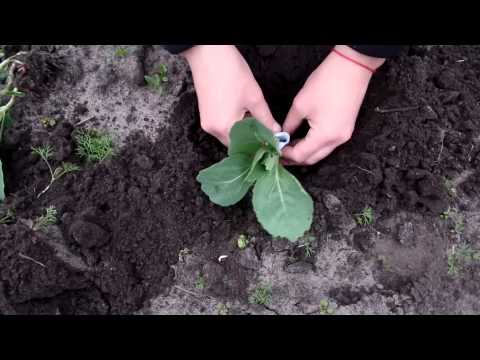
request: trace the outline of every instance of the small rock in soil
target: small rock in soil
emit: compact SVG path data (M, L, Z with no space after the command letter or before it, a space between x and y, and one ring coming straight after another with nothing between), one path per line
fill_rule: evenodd
M331 194L326 194L323 198L324 205L329 210L328 219L329 225L334 227L340 229L346 233L348 233L357 226L354 220L346 210L342 203L335 195Z
M446 71L443 71L436 77L435 82L436 86L437 86L441 89L457 89L458 87L458 82L455 77L454 73L448 70L444 70Z
M64 240L59 228L53 225L48 232L49 238L46 242L55 252L56 257L70 267L76 270L81 271L86 271L90 269L85 263L80 256L73 254L67 247Z
M243 267L255 270L259 269L259 268L261 264L257 256L254 248L252 247L248 247L244 250L240 251L239 255L238 262Z
M142 170L151 170L154 164L153 160L145 155L139 155L134 161L135 164L139 166Z
M287 265L285 268L285 272L293 274L304 274L313 271L313 265L310 263L302 261L300 261Z
M366 252L371 249L374 245L374 241L370 235L368 231L361 231L363 232L355 233L353 236L353 243L354 247L363 252Z
M414 245L415 239L415 237L414 226L412 222L404 222L406 223L400 225L398 231L398 241L403 245L407 245L409 246Z
M103 229L99 226L93 223L80 220L76 220L70 228L70 234L73 239L80 245L85 248L89 248L101 246L107 243L109 239L109 234Z

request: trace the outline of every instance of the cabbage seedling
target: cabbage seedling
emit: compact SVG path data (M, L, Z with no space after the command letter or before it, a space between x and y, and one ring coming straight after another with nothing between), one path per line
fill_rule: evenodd
M295 241L302 236L311 227L314 207L310 195L305 191L300 183L280 162L280 153L278 141L272 132L254 118L248 118L234 124L230 133L230 145L228 151L228 157L216 164L201 171L197 177L202 189L209 197L212 202L224 207L233 205L240 201L253 186L253 207L258 220L265 230L274 237L284 237L291 241Z

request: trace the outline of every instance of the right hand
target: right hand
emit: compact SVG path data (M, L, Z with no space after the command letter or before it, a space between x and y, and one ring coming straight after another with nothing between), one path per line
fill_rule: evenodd
M193 75L193 79L198 99L201 124L202 129L214 136L228 147L230 130L235 123L243 119L247 111L254 117L275 133L281 131L281 126L275 121L265 100L261 89L254 77L247 63L235 46L231 45L198 45L182 53L189 63Z

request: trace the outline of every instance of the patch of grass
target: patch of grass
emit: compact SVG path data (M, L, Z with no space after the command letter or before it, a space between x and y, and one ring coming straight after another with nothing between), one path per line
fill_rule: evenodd
M161 64L158 69L157 71L150 75L146 75L144 78L149 88L162 94L164 89L164 85L168 82L168 75L167 77L168 70L166 65L162 64Z
M119 58L123 58L127 57L130 53L128 49L125 47L118 47L115 51L115 57Z
M250 295L249 297L249 301L251 304L264 305L262 306L267 305L271 302L272 296L272 290L271 285L267 284L259 284L253 291Z
M202 276L200 276L195 283L195 288L198 290L203 290L205 289L207 284L206 283L206 279Z
M335 310L331 307L329 301L326 299L322 299L320 302L319 307L319 311L320 315L331 315L335 314Z
M366 206L362 211L361 213L355 215L356 220L359 225L363 226L370 225L373 223L374 219L374 215L372 207L368 206Z
M90 163L94 163L101 162L113 156L114 152L114 142L110 135L101 132L96 130L89 129L87 130L82 130L78 131L74 138L76 143L78 156Z
M33 226L33 230L36 231L41 230L45 230L49 227L47 226L53 225L57 223L57 211L55 207L51 206L45 209L45 213L41 216L35 219Z
M464 268L467 265L480 262L480 250L477 250L465 245L458 248L458 250L455 246L450 250L448 251L447 258L447 263L448 271L447 271L450 276L458 276Z

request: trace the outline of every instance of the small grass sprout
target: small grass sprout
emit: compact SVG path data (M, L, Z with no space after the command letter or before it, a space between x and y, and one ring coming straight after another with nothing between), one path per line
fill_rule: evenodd
M320 302L319 307L319 311L320 315L332 315L336 312L335 311L330 305L329 301L326 299L322 299Z
M200 276L197 280L195 284L195 288L199 290L204 290L206 287L206 281L204 277L202 276Z
M147 86L153 90L157 91L161 94L162 94L164 86L165 83L168 82L167 72L168 72L167 66L163 64L161 64L156 72L151 75L146 75L144 78L147 84Z
M249 242L248 238L244 235L242 233L237 240L237 245L240 250L243 250L248 246Z
M463 215L457 210L459 209L449 207L448 209L444 211L440 214L440 218L445 221L446 221L450 220L453 225L453 226L450 230L450 232L460 237L463 233L465 229L465 223Z
M217 306L217 314L220 315L228 315L230 310L229 306L227 304L223 303L219 303Z
M312 257L315 252L314 248L313 247L313 243L315 239L315 237L311 236L309 236L302 240L300 245L298 247L304 249L305 255L308 258Z
M373 210L370 206L366 206L362 211L361 213L357 214L356 215L356 220L359 225L363 226L370 225L373 223L374 219Z
M50 128L55 127L57 123L56 119L55 119L51 117L44 117L40 119L41 124L46 128Z

